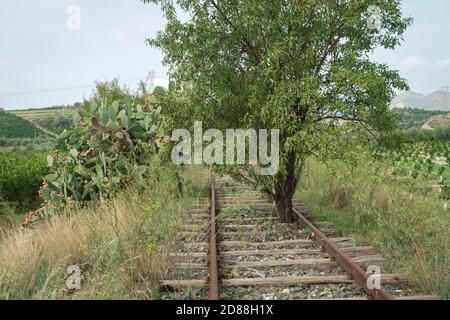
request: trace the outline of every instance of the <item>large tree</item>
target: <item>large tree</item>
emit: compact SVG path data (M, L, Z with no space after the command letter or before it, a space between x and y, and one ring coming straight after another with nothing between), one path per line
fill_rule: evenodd
M276 128L280 130L280 169L275 176L259 176L253 166L224 166L223 172L251 183L267 193L274 200L279 216L286 222L293 222L292 198L298 183L305 160L310 154L325 154L349 140L349 133L359 129L358 136L364 132L377 137L391 129L393 124L388 105L397 89L404 90L408 87L396 71L392 71L384 64L371 61L371 53L378 47L393 49L400 44L404 32L411 22L410 18L402 18L399 0L286 0L272 1L250 0L142 0L160 4L167 21L166 29L148 42L162 50L174 85L174 94L183 94L171 111L176 117L178 125L192 125L192 120L202 120L204 128ZM380 12L372 9L375 4Z

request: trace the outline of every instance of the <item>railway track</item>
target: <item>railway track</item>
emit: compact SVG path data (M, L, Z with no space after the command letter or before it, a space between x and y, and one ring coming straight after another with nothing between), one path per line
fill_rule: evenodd
M308 215L309 207L299 202L294 203L298 221L293 224L283 224L272 213L272 204L256 191L247 186L234 184L230 180L222 179L212 184L210 197L201 198L188 209L182 226L178 234L179 244L175 251L170 254L172 260L171 269L166 280L161 281L162 299L262 299L266 300L289 299L342 299L359 300L364 299L415 300L438 299L434 296L417 295L407 288L406 278L400 274L383 274L379 277L367 271L378 269L385 261L372 246L357 246L352 238L340 236L339 232L326 223L312 223Z

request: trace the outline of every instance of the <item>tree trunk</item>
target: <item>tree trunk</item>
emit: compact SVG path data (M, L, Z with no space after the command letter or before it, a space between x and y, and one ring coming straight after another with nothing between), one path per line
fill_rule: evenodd
M278 173L276 177L274 185L273 196L277 213L282 221L286 223L291 223L296 220L293 211L292 199L296 189L298 182L298 177L299 171L297 167L298 165L297 160L297 156L294 152L290 152L287 158L286 173L284 174Z
M291 223L295 221L294 212L293 213L292 202L292 193L291 195L284 193L277 193L276 191L275 196L275 204L277 213L279 216L282 222L289 223Z

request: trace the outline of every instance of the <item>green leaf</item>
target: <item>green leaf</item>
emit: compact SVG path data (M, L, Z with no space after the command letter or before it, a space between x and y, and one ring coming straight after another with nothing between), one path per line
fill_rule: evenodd
M115 131L116 130L120 130L121 128L121 126L117 122L110 119L107 124L106 126L110 129Z
M49 182L48 185L52 190L56 192L60 192L61 190L61 185L57 182Z
M77 126L81 119L80 115L77 113L76 112L73 116L73 122L74 126Z
M135 118L139 120L145 119L144 118L146 115L146 113L141 111L141 112L136 113Z
M115 118L118 112L119 108L119 103L118 101L114 101L111 106L111 110L113 110L109 112L111 113L112 111L114 118Z
M46 187L41 190L42 194L42 198L47 201L52 200L51 193L51 191L49 187Z
M144 136L146 132L145 129L138 125L135 126L131 127L130 127L128 131L130 131L129 132L133 138L142 139Z
M68 152L75 158L77 158L79 153L78 153L77 149L73 148Z
M66 128L61 134L59 137L60 140L65 140L69 138L73 133L74 132L70 130L66 130Z
M122 174L126 175L128 172L128 171L125 159L122 157L118 159L117 164L116 166L118 171Z
M148 131L150 127L152 121L149 116L150 115L146 115L144 119L144 127L146 131Z
M54 160L52 156L50 154L49 156L48 154L47 159L48 166L53 166Z
M93 114L98 110L98 106L94 103L90 103L90 113Z
M88 130L88 128L83 126L77 126L74 130L75 133L79 135L81 135L85 134Z
M74 172L84 177L85 178L90 178L90 171L88 169L81 165L76 165L74 168Z
M124 118L122 117L126 116L126 111L123 109L118 113L117 118L119 119Z
M150 96L148 100L149 104L158 104L159 102L158 98L155 96Z
M53 182L57 180L58 178L58 174L50 174L46 176L45 179L49 182Z
M126 130L129 126L129 119L127 115L124 115L121 119L122 128L123 126Z

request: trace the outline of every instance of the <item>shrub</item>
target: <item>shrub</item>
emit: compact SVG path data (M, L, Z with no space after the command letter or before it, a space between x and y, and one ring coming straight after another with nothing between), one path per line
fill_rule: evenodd
M434 132L434 137L435 135L436 140L445 141L449 141L450 139L450 126L439 126L441 127L437 127Z
M41 180L48 172L45 153L24 153L0 152L0 197L4 200L18 202L22 205L33 203L37 201Z

